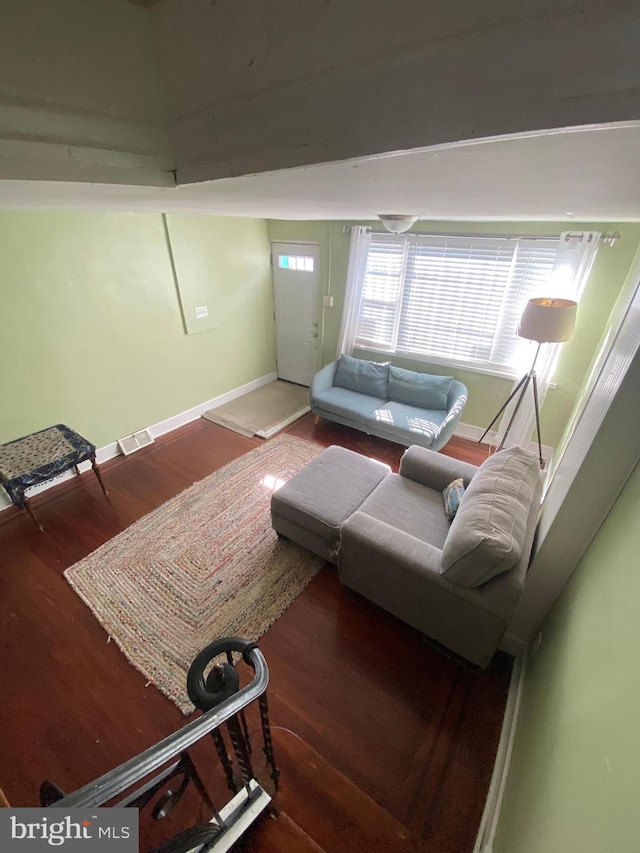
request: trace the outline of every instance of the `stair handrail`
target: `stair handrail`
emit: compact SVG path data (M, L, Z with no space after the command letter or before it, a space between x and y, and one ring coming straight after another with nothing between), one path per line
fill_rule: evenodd
M260 649L255 644L239 640L245 647L236 649L243 652L243 658L254 669L254 676L251 682L217 706L152 746L75 791L53 803L51 807L68 808L99 806L113 799L149 774L192 746L203 737L213 731L265 692L269 681L269 673L266 661Z

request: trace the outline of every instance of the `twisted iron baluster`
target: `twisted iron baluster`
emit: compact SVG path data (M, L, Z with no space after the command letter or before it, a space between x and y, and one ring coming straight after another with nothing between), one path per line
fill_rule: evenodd
M245 786L249 787L249 782L254 776L250 758L241 725L236 714L227 721L227 726L231 740Z
M272 742L268 712L268 705L266 692L258 698L264 745L263 750L271 770L271 777L277 790L278 782L280 772L276 765Z
M228 787L235 795L238 791L238 786L235 779L231 758L227 751L223 736L219 729L215 729L211 733L218 755L226 777Z
M248 754L251 755L252 753L251 735L250 735L247 723L245 713L243 708L239 713L240 721L242 726L243 734L245 741Z

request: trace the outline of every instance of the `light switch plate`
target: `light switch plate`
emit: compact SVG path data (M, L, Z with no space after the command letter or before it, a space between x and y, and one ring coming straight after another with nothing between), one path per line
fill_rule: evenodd
M324 295L323 298L323 305L325 308L329 308L333 307L333 296L329 295Z
M195 314L197 319L207 318L208 314L208 306L200 306L195 308Z

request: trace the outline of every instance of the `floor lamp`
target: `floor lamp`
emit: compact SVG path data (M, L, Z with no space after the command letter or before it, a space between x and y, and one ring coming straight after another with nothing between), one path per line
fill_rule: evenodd
M544 467L541 441L537 381L535 367L542 343L564 342L570 340L574 330L577 308L577 303L571 300L548 298L529 299L521 318L517 333L521 337L538 343L530 370L518 383L479 440L481 442L514 398L519 395L498 449L502 449L530 384L533 391L540 468Z

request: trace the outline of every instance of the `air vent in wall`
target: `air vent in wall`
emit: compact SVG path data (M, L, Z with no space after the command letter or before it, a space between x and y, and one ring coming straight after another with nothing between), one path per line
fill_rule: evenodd
M116 441L117 442L123 455L128 455L138 450L151 444L154 440L147 430L141 430Z

